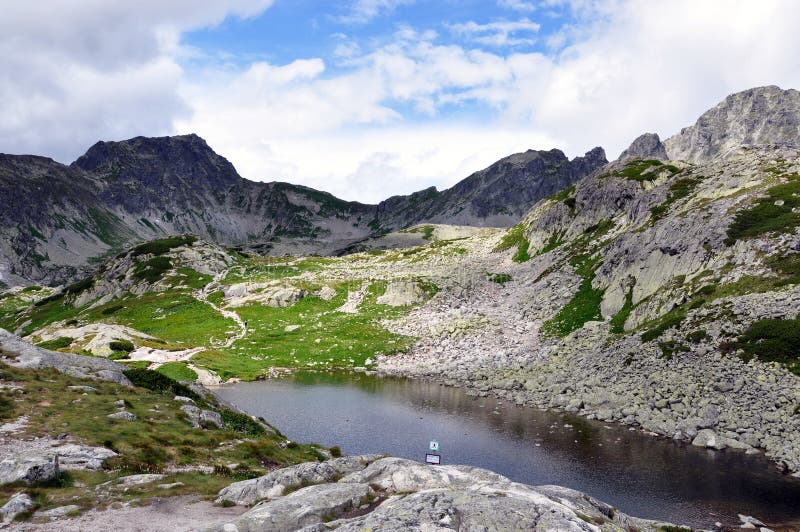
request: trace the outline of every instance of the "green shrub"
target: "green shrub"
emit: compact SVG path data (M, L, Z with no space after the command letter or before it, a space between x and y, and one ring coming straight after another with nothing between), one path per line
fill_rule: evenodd
M790 253L785 255L777 255L767 259L766 264L773 270L785 278L778 282L778 286L800 284L800 253Z
M610 321L611 328L611 332L617 334L621 334L625 332L624 326L633 308L633 293L634 283L630 287L626 295L625 301L623 306L618 313L613 316Z
M690 350L689 347L673 340L662 342L658 344L662 352L662 356L667 359L672 359L675 353L683 352L687 352Z
M56 350L66 348L70 346L74 340L73 338L69 337L58 337L54 339L38 343L37 346L46 349L52 350Z
M672 205L677 201L689 195L700 182L700 179L694 178L683 178L677 180L670 184L666 200L661 204L651 208L651 214L654 221L659 219L666 215Z
M128 353L133 351L135 348L134 344L131 341L123 339L117 339L109 343L109 348L113 351L120 351Z
M513 280L512 276L510 274L502 273L489 273L488 278L489 280L498 284L503 285Z
M342 456L342 454L341 450L339 446L334 446L329 449L332 457L337 458Z
M727 232L726 244L731 245L737 240L746 238L755 237L768 233L786 234L791 233L800 225L800 175L789 176L790 182L769 188L766 192L767 196L758 200L755 204L737 213Z
M107 307L101 311L102 316L103 315L110 315L125 307L122 305L113 305L108 307Z
M247 415L226 409L221 409L220 414L224 425L231 430L249 435L250 436L259 436L265 434L266 432L265 428L260 424Z
M0 395L0 420L5 420L14 417L15 409L14 402L5 397Z
M648 342L658 338L670 328L677 327L682 323L685 318L685 314L681 312L677 314L663 318L661 323L641 334L641 338L642 342Z
M125 376L135 385L155 391L188 397L199 403L205 403L205 401L200 395L184 385L156 371L135 368L124 371Z
M566 188L549 196L547 199L557 202L561 201L565 201L567 199L572 196L575 191L575 185Z
M746 361L756 357L763 361L778 362L786 364L789 370L800 375L800 321L784 319L762 319L752 324L735 342L735 347L744 351L742 358Z
M178 247L190 245L197 241L197 237L190 235L183 235L156 240L142 244L134 248L131 252L132 257L149 254L158 256L167 253L173 249Z
M64 291L66 294L75 295L80 293L91 288L94 284L94 278L90 277L74 283L67 286Z
M705 330L697 330L693 331L686 336L687 340L693 343L698 343L705 339L709 337L709 336Z
M155 283L162 279L165 273L169 271L172 267L172 263L168 257L156 256L145 262L136 265L133 275L136 279L146 281L150 283Z

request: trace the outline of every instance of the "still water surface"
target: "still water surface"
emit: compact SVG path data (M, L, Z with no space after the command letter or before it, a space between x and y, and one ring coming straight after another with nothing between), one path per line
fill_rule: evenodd
M426 382L352 374L301 373L287 379L230 385L217 389L217 395L254 415L262 416L293 440L340 446L345 454L384 453L423 461L429 440L439 440L444 463L473 465L493 470L516 481L534 485L555 484L581 490L632 515L711 529L717 520L730 525L737 523L736 513L753 515L769 523L800 524L800 480L778 474L771 462L761 456L728 451L714 452L655 438L622 427L555 412L546 412L490 398L472 398L460 390Z

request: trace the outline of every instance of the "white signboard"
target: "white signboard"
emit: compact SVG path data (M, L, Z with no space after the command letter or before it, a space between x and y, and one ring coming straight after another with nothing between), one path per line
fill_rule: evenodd
M427 464L438 465L441 463L441 457L440 455L430 454L426 454L426 462Z

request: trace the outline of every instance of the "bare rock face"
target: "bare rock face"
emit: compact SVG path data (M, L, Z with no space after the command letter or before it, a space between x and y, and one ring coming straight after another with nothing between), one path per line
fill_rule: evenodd
M741 147L754 146L780 145L797 146L800 141L800 92L792 89L783 90L776 86L765 86L744 91L729 96L719 104L702 115L693 126L682 129L680 133L666 140L664 144L670 159L681 160L698 163L707 161Z
M29 511L33 506L33 501L30 496L24 493L16 493L0 510L0 515L2 518L4 524L13 521L16 516L22 513Z
M627 149L623 151L618 160L622 161L635 158L648 159L668 160L667 152L658 135L654 133L645 133L636 138L633 142Z
M356 470L343 477L316 474L325 464L301 464L246 482L250 485L269 484L278 477L290 478L303 484L314 484L285 495L277 493L230 522L217 524L209 530L224 532L240 532L261 530L282 531L296 530L319 531L335 529L348 531L371 530L394 531L419 530L550 530L595 531L601 523L604 530L648 529L658 524L628 516L580 492L556 486L533 487L517 483L490 471L469 466L427 466L411 460L365 456L339 459L338 465L357 466ZM231 495L231 488L226 488L220 495Z

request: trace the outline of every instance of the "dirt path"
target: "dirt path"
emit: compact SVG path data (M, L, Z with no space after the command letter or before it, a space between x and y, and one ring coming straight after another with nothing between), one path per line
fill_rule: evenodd
M247 333L247 328L244 322L238 314L232 311L226 310L209 301L208 297L211 292L211 288L220 285L220 281L228 274L229 269L226 269L221 272L216 274L211 282L201 289L193 292L194 297L198 300L210 306L216 311L220 313L223 317L234 320L239 328L239 332L235 335L231 336L224 342L217 347L230 348L233 343L245 337Z
M211 501L201 501L195 496L179 496L175 497L154 499L150 505L119 508L101 511L93 510L75 518L68 518L42 524L26 523L15 523L5 530L17 531L80 532L106 532L110 530L117 532L183 532L203 530L217 522L230 520L244 512L248 508L235 506L230 508L215 506Z

